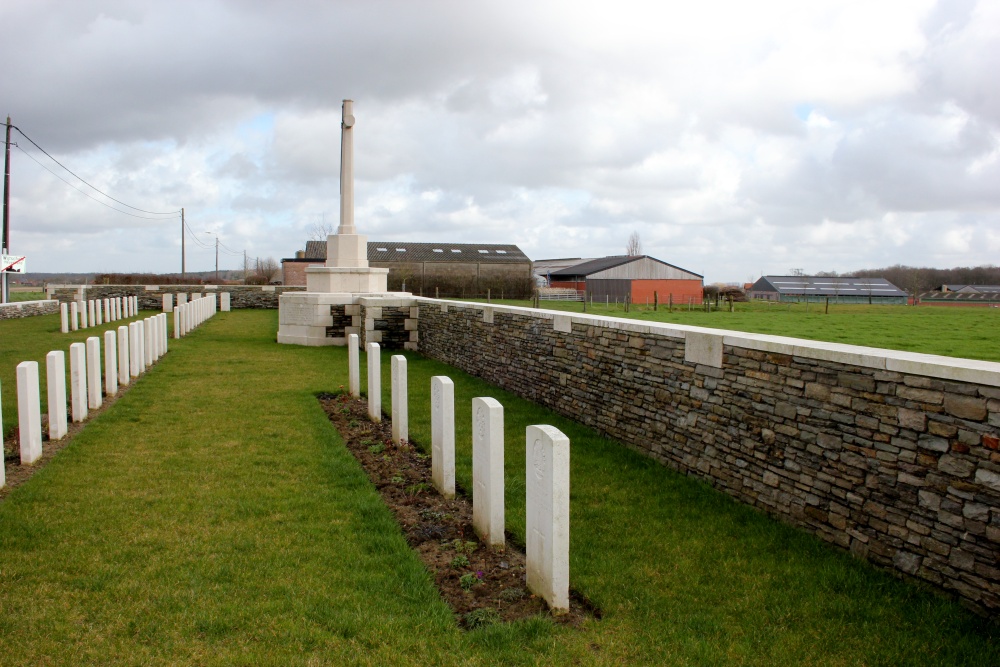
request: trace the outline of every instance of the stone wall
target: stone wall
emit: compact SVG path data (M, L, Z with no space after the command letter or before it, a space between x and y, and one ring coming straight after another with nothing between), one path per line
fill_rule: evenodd
M992 614L1000 608L1000 364L677 325L661 325L538 310L419 299L419 350L594 428L682 472L705 479L727 493L886 568L931 583Z
M55 300L42 300L18 302L13 302L5 304L0 304L0 320L20 318L57 313L59 312L59 302Z
M63 302L131 296L139 296L139 308L146 310L162 310L162 294L174 294L173 304L177 305L177 293L186 293L189 301L192 294L209 294L227 292L231 294L231 309L253 308L277 309L280 295L290 291L304 291L305 287L297 286L209 285L166 285L160 286L126 285L49 285L46 289L47 298Z

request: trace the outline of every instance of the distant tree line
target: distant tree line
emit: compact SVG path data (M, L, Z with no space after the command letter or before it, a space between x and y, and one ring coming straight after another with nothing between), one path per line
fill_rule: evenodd
M942 269L923 267L914 267L897 264L886 268L861 270L848 273L822 272L815 275L828 277L847 276L867 278L883 278L900 288L912 294L935 290L944 284L991 285L1000 285L1000 267L991 265L972 267L959 267L948 269Z

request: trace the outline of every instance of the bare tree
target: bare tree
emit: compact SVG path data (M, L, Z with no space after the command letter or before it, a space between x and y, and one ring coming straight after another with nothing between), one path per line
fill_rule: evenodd
M633 231L629 237L626 248L626 255L631 256L637 256L642 255L642 246L640 236L637 231Z
M334 233L334 228L331 223L325 223L325 216L322 221L314 223L309 230L309 239L313 241L326 241L328 236Z
M256 266L256 273L263 284L268 284L274 281L281 271L281 266L272 256L265 258L258 258Z

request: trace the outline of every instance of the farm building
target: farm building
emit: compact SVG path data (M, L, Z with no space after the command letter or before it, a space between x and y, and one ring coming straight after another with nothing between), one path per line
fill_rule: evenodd
M372 241L367 244L368 265L373 268L389 268L388 288L393 291L405 291L424 296L472 296L486 293L489 288L496 297L502 295L517 298L526 298L531 294L533 287L531 260L514 244L470 244L395 242ZM296 257L282 260L283 280L284 285L306 285L305 267L322 266L326 262L326 241L308 241L304 252L300 251Z
M556 288L571 288L586 293L587 299L624 301L627 296L632 303L652 302L658 298L663 304L671 300L675 303L701 302L703 298L703 276L680 268L646 255L633 256L613 256L591 260L550 273L550 286Z
M763 276L754 283L749 295L751 299L757 299L787 302L812 301L816 302L829 300L836 303L906 304L908 299L907 293L886 280L879 278L792 276Z
M1000 285L979 285L957 284L945 284L940 287L939 291L947 293L951 292L969 294L993 294L1000 293Z

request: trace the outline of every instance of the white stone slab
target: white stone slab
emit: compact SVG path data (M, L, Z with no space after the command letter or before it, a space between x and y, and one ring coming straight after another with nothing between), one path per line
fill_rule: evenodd
M455 498L455 441L454 418L454 385L451 379L445 376L433 376L431 380L432 461L432 483L445 498Z
M17 387L20 448L21 465L32 464L42 456L42 440L38 362L34 361L26 361L18 364L16 369Z
M143 320L136 320L137 338L137 361L139 365L140 372L145 372L148 366L146 354L146 327Z
M407 359L401 355L392 355L391 360L391 403L392 435L393 442L397 444L408 440L408 418Z
M178 340L181 336L181 307L175 306L173 309L173 337Z
M164 293L162 296L162 312L167 313L172 312L173 308L173 293Z
M185 305L188 300L188 294L180 291L177 295L177 301L178 305Z
M101 407L102 403L102 392L100 342L99 337L93 336L86 339L86 349L88 404L88 409L96 409Z
M526 579L529 590L545 599L553 611L566 611L569 607L569 490L570 454L569 439L555 427L547 425L534 425L526 427Z
M48 430L50 440L58 440L65 436L68 428L67 419L65 353L61 350L49 352L46 356L47 388L47 397L49 421Z
M60 306L61 330L62 333L68 333L70 329L69 316L69 306L65 303L61 303Z
M97 326L99 324L96 313L96 307L95 300L91 299L87 301L88 322L91 327Z
M128 385L130 381L130 364L129 331L127 325L122 325L117 328L118 364L118 380L121 385Z
M104 317L105 323L111 323L114 319L111 306L111 300L106 298L102 300L103 305Z
M375 422L381 422L381 380L380 357L380 347L378 343L369 343L366 347L367 356L368 404L369 417Z
M70 373L72 420L75 424L87 420L88 412L87 381L86 345L80 341L70 345Z
M699 364L716 368L721 368L723 359L723 335L719 334L688 331L685 335L685 362Z
M95 300L94 299L95 321L95 326L101 326L103 323L102 301L99 299Z
M221 312L230 312L231 308L231 294L227 292L220 293L221 306L220 308Z
M144 341L143 345L144 357L144 362L147 367L151 366L155 359L155 344L154 325L151 317L143 319L143 327Z
M116 331L109 330L104 333L104 358L105 380L105 393L110 396L116 394L118 389L117 347L116 344Z
M348 339L349 375L349 392L352 397L360 397L360 379L359 356L359 336L356 334L349 334Z
M86 302L81 301L79 306L80 324L80 328L84 329L88 328L88 307Z
M71 330L75 331L79 329L79 320L78 303L74 301L70 303L70 322Z
M487 397L477 397L472 399L473 459L473 528L484 543L495 546L505 544L504 467L504 422L503 407L497 400Z
M141 367L139 357L139 344L140 333L137 322L131 322L128 324L129 338L129 362L130 374L132 378L138 377L141 372Z

